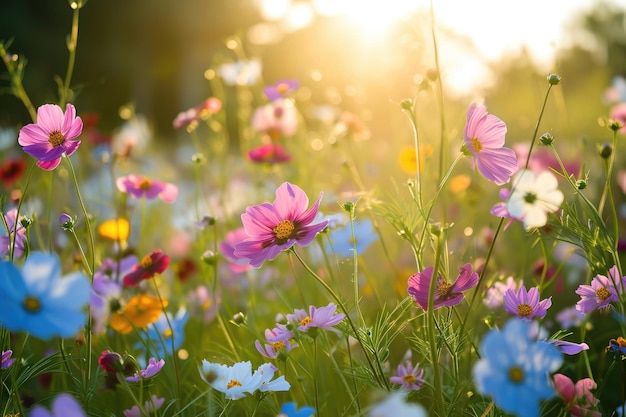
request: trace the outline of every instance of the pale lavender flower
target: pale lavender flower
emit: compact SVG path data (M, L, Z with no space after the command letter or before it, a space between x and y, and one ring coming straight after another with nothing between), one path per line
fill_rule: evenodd
M575 305L564 309L556 314L556 319L560 324L563 329L569 329L573 327L577 327L581 325L584 320L585 316L582 312L577 309Z
M519 289L516 291L509 289L504 293L504 305L506 311L523 319L529 321L535 317L544 318L548 308L552 305L551 298L552 297L539 301L540 296L538 287L534 287L527 291L524 285L521 285Z
M21 219L17 219L17 209L13 208L6 213L5 218L6 224L9 228L6 231L4 226L0 224L0 259L9 255L11 250L11 246L14 245L14 250L13 254L15 259L20 258L24 253L27 243L26 228L21 224Z
M620 277L617 266L613 266L609 271L609 277L599 274L594 277L590 285L580 285L575 292L581 296L581 300L577 302L576 309L585 314L587 314L597 309L608 308L611 302L619 302L619 296L623 291L626 281L626 277Z
M165 398L160 398L153 394L151 400L144 402L144 410L149 413L151 413L161 408L165 401ZM142 417L141 411L137 405L135 405L129 409L123 411L124 417Z
M11 357L13 352L12 350L8 350L6 351L2 351L0 362L0 367L1 369L5 369L9 367L14 363L15 359Z
M296 343L292 343L288 340L284 341L278 341L267 343L261 344L260 340L256 340L255 345L258 352L263 356L271 359L275 359L282 356L287 354L293 349L299 345Z
M50 411L41 406L36 406L29 412L29 417L86 417L86 414L78 402L69 394L65 393L61 393L52 401L52 410Z
M487 306L491 308L496 308L502 306L504 302L504 293L509 289L516 289L517 285L513 277L509 276L504 283L499 281L495 282L487 291L486 297L483 299L483 303Z
M315 328L330 330L340 335L340 332L333 327L342 321L346 316L342 313L336 314L337 306L333 303L329 303L327 306L318 308L317 307L310 305L308 315L305 310L299 309L294 310L294 314L289 314L286 316L288 321L294 323L301 332L307 332L311 329Z
M165 361L162 359L158 361L154 358L150 358L146 369L141 370L137 372L132 376L126 377L126 381L131 382L137 382L141 379L146 379L150 378L160 372L160 371L165 364Z
M404 389L418 391L425 382L423 378L424 370L419 368L419 363L413 366L411 360L407 360L404 364L399 364L397 368L397 375L390 377L390 382L402 385Z

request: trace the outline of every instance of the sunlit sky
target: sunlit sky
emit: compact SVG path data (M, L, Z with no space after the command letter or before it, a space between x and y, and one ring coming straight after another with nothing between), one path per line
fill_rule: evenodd
M468 50L464 47L450 48L446 56L445 49L442 54L442 65L451 69L447 79L453 89L462 93L464 88L471 88L466 81L471 79L478 83L489 78L488 62L499 58L504 54L525 46L540 69L548 72L555 68L554 51L571 46L572 42L566 27L580 10L588 10L600 2L596 0L527 0L523 1L505 0L434 0L433 5L439 26L460 36L466 36L472 39L475 48ZM311 23L315 15L342 16L357 22L365 33L374 34L383 32L395 22L419 8L428 10L430 0L312 0L308 2L289 0L257 0L262 12L269 21L281 21L287 31L294 31ZM464 73L454 73L461 63ZM619 4L619 0L605 0L609 3Z

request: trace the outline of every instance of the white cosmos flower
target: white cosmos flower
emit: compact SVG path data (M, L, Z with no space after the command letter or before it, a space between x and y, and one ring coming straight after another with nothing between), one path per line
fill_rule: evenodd
M507 203L507 209L511 217L522 220L526 229L545 226L547 222L547 213L558 210L564 198L563 193L557 189L558 183L557 179L554 174L548 171L543 171L537 175L529 170L522 170L515 176L510 197Z

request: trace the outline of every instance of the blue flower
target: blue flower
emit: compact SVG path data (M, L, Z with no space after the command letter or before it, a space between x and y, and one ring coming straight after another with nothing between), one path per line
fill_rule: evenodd
M359 221L354 221L354 241L352 234L352 228L349 222L344 226L330 232L329 237L332 244L326 244L326 250L330 253L334 253L339 257L352 257L356 241L356 246L357 254L362 254L372 242L378 238L374 231L372 223L370 219L366 219Z
M474 365L473 371L474 381L478 389L482 394L492 396L495 402L502 410L521 417L530 417L539 416L540 412L539 404L541 400L550 398L555 395L555 391L551 383L549 374L557 370L561 365L563 360L562 355L555 346L544 341L533 340L530 336L530 323L517 319L511 319L505 326L503 330L492 329L483 339L480 346L481 359Z
M150 355L162 358L167 355L172 356L174 351L178 350L184 341L184 327L188 320L189 315L185 308L180 308L175 317L168 313L163 312L155 323L148 327L148 342L151 350ZM134 347L140 350L145 350L145 344L139 341ZM172 338L174 338L174 344L172 350ZM168 323L168 319L171 326Z
M85 417L86 415L80 404L69 394L65 393L61 393L53 400L51 412L39 405L33 408L30 413L30 417Z
M0 324L11 331L24 331L42 339L49 339L55 336L66 337L74 336L85 325L87 317L83 309L88 303L90 295L90 282L83 273L76 271L61 278L61 266L57 256L40 252L32 252L23 265L20 271L13 263L0 261Z
M315 411L314 407L306 406L302 406L298 411L296 402L287 402L289 403L284 403L281 409L280 414L281 417L310 417L314 415Z

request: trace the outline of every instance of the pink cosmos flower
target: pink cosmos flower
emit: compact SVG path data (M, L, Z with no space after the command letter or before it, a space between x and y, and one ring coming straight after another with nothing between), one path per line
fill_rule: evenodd
M336 314L337 306L333 303L329 303L327 306L318 308L317 307L310 305L308 315L304 309L295 309L293 314L287 314L287 320L297 326L298 330L302 332L307 332L312 329L317 328L330 330L340 335L340 332L332 327L341 322L346 316L342 313Z
M76 116L76 111L74 105L67 103L65 114L58 105L46 104L39 107L37 113L37 123L24 126L19 133L18 142L26 153L38 159L37 165L41 168L47 170L53 170L58 166L63 155L69 156L77 150L80 144L80 140L75 140L82 132L83 124L81 118Z
M273 139L295 135L298 125L298 114L292 100L288 99L278 99L270 103L256 109L252 118L252 126L254 130L268 135Z
M211 115L218 113L222 107L222 102L218 99L214 97L210 97L200 104L195 107L180 113L176 117L173 122L173 127L177 129L199 120L208 118Z
M519 289L516 291L509 289L504 293L504 305L506 311L523 319L529 321L535 317L544 318L548 309L551 305L551 297L543 300L539 302L539 291L538 287L534 287L527 291L524 285L521 285Z
M503 147L507 130L505 123L496 116L488 114L485 106L479 106L474 103L469 108L467 114L467 122L464 131L465 144L472 155L479 171L485 178L499 185L509 182L510 178L517 170L517 158L514 151Z
M294 92L299 86L299 82L296 80L280 80L274 84L270 86L266 86L263 91L269 100L273 101L282 98L286 97L289 93Z
M236 273L241 273L251 269L250 260L247 258L242 258L235 255L235 246L240 242L248 238L244 228L240 227L227 233L224 238L224 240L219 243L220 252L229 263L229 268Z
M440 275L438 276L435 289L433 309L446 306L453 306L458 304L464 299L463 292L477 285L479 277L477 273L472 271L472 266L468 263L460 267L459 271L459 275L454 283L449 283ZM408 294L414 297L414 299L424 310L428 310L428 298L430 285L434 268L431 266L411 276L408 281Z
M270 343L265 343L262 345L260 341L256 339L255 346L258 352L263 356L271 359L282 358L286 358L286 354L299 345L296 343L292 343L288 340L284 341L277 341Z
M169 266L170 258L159 249L157 249L142 258L139 264L135 265L130 273L126 274L123 278L123 285L126 287L135 287L143 280L152 278L154 275L162 273Z
M593 410L599 401L591 391L597 387L596 383L592 379L588 378L581 379L574 384L570 378L562 374L558 373L553 376L554 384L559 395L565 401L571 416L576 417L601 417L601 413Z
M487 291L486 297L483 299L483 303L490 308L494 308L502 306L504 302L504 293L509 289L516 290L517 284L512 276L509 276L504 283L499 281L494 283Z
M132 197L138 199L144 196L150 200L158 197L166 203L171 203L176 200L178 193L178 187L174 184L157 181L136 174L132 174L128 176L119 177L116 182L118 189L122 192L127 193Z
M129 382L138 382L141 378L146 379L150 378L160 372L160 371L165 364L165 361L162 359L158 361L154 357L150 358L146 369L138 371L132 376L124 378Z
M252 149L248 152L248 157L252 162L273 164L289 162L291 159L291 155L288 154L280 144L269 143Z
M411 360L406 360L405 364L399 364L397 368L397 375L390 377L390 382L402 385L404 389L417 391L421 388L425 381L423 378L424 369L419 369L419 364L416 364L413 368Z
M577 302L576 309L586 315L596 309L608 308L611 302L619 302L619 296L623 291L626 284L626 277L619 277L619 272L616 265L609 269L609 277L599 274L594 277L590 285L580 285L575 292L581 296L581 300Z
M267 342L273 343L279 341L286 341L295 337L293 333L285 324L277 323L275 328L271 329L265 329L265 338L269 341Z
M260 267L264 261L273 259L282 251L290 248L296 243L300 246L306 246L310 244L318 233L327 226L327 221L311 224L316 217L321 199L322 192L312 207L308 209L308 198L304 191L295 185L285 181L276 191L276 198L273 204L263 203L259 205L247 207L245 212L241 216L243 226L248 237L235 246L234 255L239 258L249 258L251 266Z

